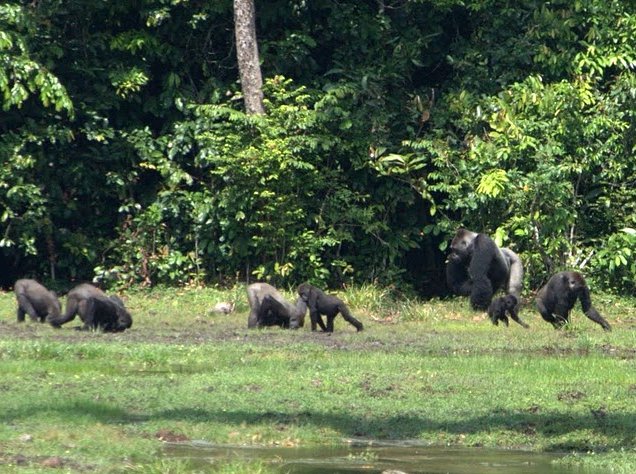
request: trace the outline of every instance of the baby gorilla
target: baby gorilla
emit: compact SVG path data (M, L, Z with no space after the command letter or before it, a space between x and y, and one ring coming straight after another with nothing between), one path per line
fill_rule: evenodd
M512 319L525 328L529 328L529 325L522 321L518 316L518 309L517 307L519 302L516 296L509 293L508 295L502 296L494 300L490 305L488 309L488 315L491 321L494 325L498 325L498 321L502 321L508 328L509 324L509 321L506 313L508 313Z
M333 332L334 326L333 321L338 313L342 314L343 318L355 327L357 331L362 331L363 327L362 323L352 316L349 310L345 304L341 299L331 295L326 294L322 290L307 283L303 283L298 288L298 295L306 302L310 312L311 330L315 332L317 324L325 332ZM325 326L321 314L327 315L327 325Z

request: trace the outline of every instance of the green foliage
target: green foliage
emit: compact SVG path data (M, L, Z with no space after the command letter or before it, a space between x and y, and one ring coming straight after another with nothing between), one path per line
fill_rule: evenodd
M190 105L187 109L188 118L175 126L173 133L155 139L145 130L128 135L141 158L139 170L150 170L161 175L164 185L151 205L132 203L121 209L126 214L112 259L117 265L98 271L108 273L117 272L123 279L151 283L181 283L193 277L202 278L201 267L225 279L241 268L250 276L279 283L309 280L322 283L333 280L332 275L352 276L357 269L345 258L338 257L340 249L365 234L381 237L391 231L380 215L388 208L347 180L342 168L347 165L343 142L332 132L341 126L341 113L333 108L338 99L329 94L316 102L316 93L304 87L294 87L291 81L276 76L265 85L267 116L249 116L225 104ZM387 267L393 266L400 249L413 243L381 240ZM350 177L364 173L356 170Z
M38 96L42 104L46 107L51 107L58 112L65 111L73 116L73 104L66 91L55 75L48 71L46 67L30 57L29 45L31 38L36 32L36 27L31 17L24 7L5 3L0 6L0 92L2 96L2 108L6 111L14 107L21 108L24 102L34 95Z
M624 228L618 232L609 236L601 245L599 250L595 254L591 262L591 267L595 278L606 283L611 289L620 293L626 290L633 294L636 289L636 259L634 258L636 250L636 230L632 228Z
M609 8L601 7L598 1L545 5L533 14L523 13L525 5L507 9L503 17L518 15L528 44L544 42L545 48L535 47L535 74L515 78L493 94L488 88L474 85L448 93L433 114L434 128L423 137L404 142L397 161L394 154L378 159L381 171L409 181L431 205L431 214L438 214L437 222L425 228L427 232L451 233L457 219L468 227L498 235L503 244L512 246L524 255L531 285L537 285L550 273L563 268L586 268L594 256L593 274L599 283L616 289L629 287L628 257L623 250L625 235L616 232L627 223L633 223L636 172L631 157L634 149L633 112L629 110L635 99L633 48L625 39L625 32L613 31L613 22L618 20L629 32L634 26L634 17L625 12L622 3L616 2ZM496 46L492 43L489 49L478 52L469 48L464 51L467 57L487 51L491 54ZM481 20L497 22L488 10L479 14ZM609 236L612 249L596 250ZM576 71L564 64L572 62L575 55L579 60ZM506 36L514 30L497 30L493 35ZM417 162L417 169L406 170L406 162ZM589 14L598 9L605 12L598 17ZM508 45L504 40L498 48L507 51ZM452 127L453 135L444 137L445 131Z
M628 2L595 0L494 2L453 0L373 2L318 0L312 2L282 1L260 5L257 26L268 114L256 118L243 115L234 48L232 2L130 1L115 2L37 2L0 5L0 95L4 112L0 125L0 255L11 269L2 285L25 273L63 279L113 278L120 284L181 284L256 278L288 286L304 279L335 286L365 281L443 291L443 253L449 237L460 224L490 234L519 252L526 263L529 287L537 287L550 273L562 268L588 270L595 283L621 292L631 288L631 240L621 229L636 227L636 73L636 18Z

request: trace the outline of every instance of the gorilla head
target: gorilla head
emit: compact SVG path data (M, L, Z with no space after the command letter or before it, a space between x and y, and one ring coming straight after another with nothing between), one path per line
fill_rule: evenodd
M473 253L474 242L478 234L463 228L459 228L450 244L451 251L448 257L449 261L456 263L464 262L472 257Z

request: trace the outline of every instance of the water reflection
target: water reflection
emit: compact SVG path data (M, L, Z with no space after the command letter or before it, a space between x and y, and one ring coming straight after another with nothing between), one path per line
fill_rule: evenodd
M474 448L452 448L428 447L411 443L385 443L381 445L351 445L337 447L297 448L211 445L203 442L194 442L186 444L167 444L164 449L164 455L172 458L187 459L194 469L201 469L231 461L263 461L279 468L281 473L302 474L352 474L356 473L373 474L392 470L412 474L572 474L577 470L553 464L552 461L563 455L556 454Z

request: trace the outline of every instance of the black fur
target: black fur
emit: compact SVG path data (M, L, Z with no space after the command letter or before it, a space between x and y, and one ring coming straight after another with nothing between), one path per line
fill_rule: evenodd
M303 283L298 288L298 295L307 303L310 312L311 326L312 331L316 330L318 325L325 332L333 332L334 328L333 322L337 314L340 313L344 319L355 327L357 331L362 331L363 327L362 323L352 316L348 308L341 299L325 293L318 288L307 283ZM327 319L326 327L322 319L323 313Z
M529 325L522 321L518 316L518 312L519 302L516 296L508 294L508 295L502 296L493 300L488 309L488 315L491 321L494 325L498 325L498 321L502 321L507 326L510 324L506 313L508 313L512 319L525 328L529 328Z
M122 300L115 296L95 296L87 298L84 311L80 316L84 323L82 327L76 328L82 330L95 330L100 329L106 332L120 332L132 327L132 319L129 313L125 308Z
M253 328L267 326L279 326L285 328L296 329L303 326L307 308L306 304L300 297L294 306L286 300L275 287L266 283L254 283L247 287L248 302L250 306L250 312L248 318L248 328Z
M523 266L519 257L512 250L505 248L500 249L488 235L474 232L461 228L456 233L451 243L451 251L449 255L446 270L447 284L454 293L464 296L470 296L470 303L473 308L479 310L486 310L489 306L495 292L502 288L515 297L520 301L523 278Z
M78 313L84 325L79 328L85 330L94 329L100 329L107 332L118 332L130 328L132 324L132 317L125 307L121 299L116 296L108 296L100 289L92 285L84 283L76 286L67 294L65 314L55 318L49 318L48 322L56 328L74 319Z
M14 290L18 304L17 315L17 321L22 323L25 319L25 314L28 314L31 320L43 322L48 319L59 317L61 312L61 306L56 294L50 291L45 287L36 281L29 279L18 279L14 285Z
M560 328L569 322L569 314L578 299L580 301L583 312L589 319L602 326L605 331L611 331L611 326L598 312L592 305L589 288L584 278L580 273L571 271L563 271L552 276L546 285L541 288L537 294L535 301L538 309L543 319L552 324L555 329Z

